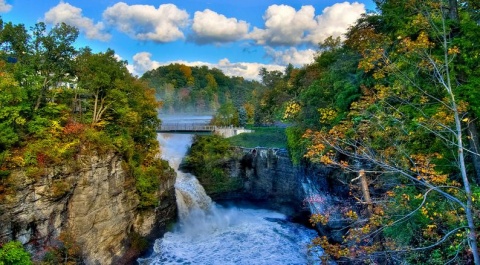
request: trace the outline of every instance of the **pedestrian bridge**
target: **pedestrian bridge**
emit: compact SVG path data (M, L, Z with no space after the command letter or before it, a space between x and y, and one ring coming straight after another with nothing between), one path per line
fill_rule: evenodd
M165 123L160 126L157 130L158 133L175 133L196 134L209 133L213 134L217 134L227 138L242 133L249 133L254 131L246 129L244 127L222 126L217 126L201 124L189 123L191 124L183 123Z

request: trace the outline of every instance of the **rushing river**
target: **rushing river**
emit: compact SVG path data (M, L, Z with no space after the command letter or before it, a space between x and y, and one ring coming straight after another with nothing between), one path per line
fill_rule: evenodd
M312 264L309 258L309 251L308 245L316 233L312 230L308 229L301 225L289 222L285 215L272 211L263 209L231 206L223 207L216 204L206 195L204 189L193 175L177 171L177 179L175 183L179 220L174 229L155 241L153 253L150 257L138 260L139 264L160 264L164 265L177 264L209 264L216 265L243 264L247 265L258 264L279 265L286 264ZM168 161L175 170L192 142L192 135L180 134L159 134L158 138L162 147L162 157Z

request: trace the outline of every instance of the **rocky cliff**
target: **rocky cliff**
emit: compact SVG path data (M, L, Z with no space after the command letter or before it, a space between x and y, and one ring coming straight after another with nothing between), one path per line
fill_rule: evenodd
M68 233L80 247L83 259L86 264L129 264L136 253L132 244L132 235L138 235L149 238L162 232L168 223L176 217L176 208L174 194L174 176L164 182L157 192L160 204L156 209L148 210L138 210L139 201L136 194L134 180L128 176L122 167L122 161L119 156L112 154L100 157L96 156L87 156L81 157L75 166L64 166L45 169L45 175L40 178L29 176L22 170L13 171L9 178L15 179L15 193L4 197L0 207L0 242L5 242L11 240L18 240L25 244L27 248L39 258L47 251L49 247L57 244L61 233Z
M333 176L338 173L327 167L311 165L303 165L299 166L293 165L285 149L259 148L237 148L235 152L242 153L241 158L230 160L229 166L230 177L238 179L241 184L241 189L220 194L212 194L216 201L245 199L282 212L294 218L305 221L313 211L324 213L328 210L330 215L340 215L340 211L336 211L345 201L348 194L348 186L341 183ZM333 218L327 225L317 227L322 233L337 241L341 241L342 233L334 232L346 224L341 221L337 221ZM317 208L312 210L312 206Z

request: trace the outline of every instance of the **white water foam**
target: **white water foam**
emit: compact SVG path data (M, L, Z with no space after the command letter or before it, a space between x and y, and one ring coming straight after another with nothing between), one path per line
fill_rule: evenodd
M162 239L155 240L154 253L149 259L143 260L148 264L168 265L179 264L199 264L224 265L235 264L244 265L261 264L307 264L308 244L315 235L315 232L300 225L288 222L283 215L268 210L239 208L216 208L213 212L205 214L200 212L196 212L188 218L189 220L172 232L166 233Z
M181 172L177 172L177 179L175 184L179 217L179 222L171 232L167 232L164 237L156 240L154 246L153 253L150 257L138 260L139 264L160 264L165 265L182 264L223 265L238 264L242 265L269 264L282 265L311 264L308 258L309 244L316 235L315 231L308 229L301 225L289 222L284 215L270 210L233 207L224 208L217 205L207 196L195 176ZM162 146L162 157L168 160L173 168L177 169L191 142L191 135L159 135L159 140Z

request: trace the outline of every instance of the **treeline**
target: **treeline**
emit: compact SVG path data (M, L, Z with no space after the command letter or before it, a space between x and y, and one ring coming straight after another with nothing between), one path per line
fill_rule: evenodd
M478 127L480 114L480 8L477 1L462 0L452 1L432 1L389 0L377 2L378 12L364 15L348 30L344 40L329 38L319 46L319 53L312 63L300 69L290 69L284 73L265 73L264 83L270 87L259 100L264 103L258 111L278 117L294 125L287 129L290 155L298 163L306 159L343 170L338 180L338 185L349 185L354 204L312 215L312 223L328 223L334 215L348 223L343 242L334 242L331 238L321 237L314 241L323 247L326 253L323 259L333 258L349 264L377 263L382 264L396 264L405 262L411 264L480 264L478 245L480 226L480 164Z
M285 73L278 71L267 71L264 67L259 71L260 81L246 80L241 77L228 77L220 70L215 68L211 69L206 66L188 66L181 64L170 64L147 72L140 78L147 82L151 87L155 88L157 97L162 103L161 112L170 114L179 113L202 113L215 114L213 122L218 125L228 125L243 126L247 124L262 125L270 125L281 119L282 113L282 104L296 93L293 88L294 77L300 71L291 65L286 66ZM278 107L277 103L281 103Z
M181 64L170 64L144 73L141 79L147 81L149 85L156 89L157 97L163 102L162 112L171 114L176 113L215 113L223 104L230 103L237 108L243 107L246 103L251 101L252 92L260 86L259 82L245 80L240 77L231 77L227 76L220 70L215 68L211 69L206 66L188 66Z

